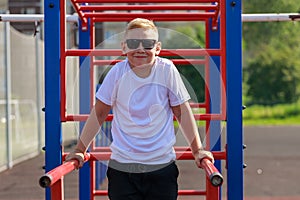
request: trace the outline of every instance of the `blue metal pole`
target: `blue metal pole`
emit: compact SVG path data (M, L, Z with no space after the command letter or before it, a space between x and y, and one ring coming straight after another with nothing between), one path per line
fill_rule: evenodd
M90 86L91 88L90 81L90 68L91 58L89 57L80 57L80 78L79 87L80 93L79 91L80 97L80 113L83 114L89 114L90 112ZM87 162L80 170L79 175L80 178L79 183L80 181L79 188L79 194L80 200L92 199L91 198L91 171L90 166ZM91 44L90 31L90 26L88 26L87 30L83 31L80 23L79 30L79 48L82 49L90 49L91 47L90 42ZM80 123L80 129L81 131L85 123Z
M211 113L214 113L219 114L221 111L221 98L227 98L221 96L221 83L222 83L220 71L220 57L218 56L212 56L210 62L210 82L209 86L210 94L210 105ZM219 120L215 121L211 121L210 124L210 146L212 151L220 151L221 149L221 122L222 121ZM210 22L209 35L209 48L215 49L219 49L220 47L220 25L218 22L218 26L217 30L213 30ZM216 160L215 165L220 172L222 172L221 164L221 160ZM221 188L220 191L220 197L219 197L221 200Z
M60 105L60 38L60 27L59 23L60 15L60 7L59 0L45 0L44 4L45 22L44 26L45 28L45 84L45 145L46 149L45 158L45 168L46 172L60 165L62 161L61 157L62 153L62 135L61 128ZM46 191L46 199L49 200L51 199L50 191L48 188Z
M226 47L227 85L227 169L227 179L228 199L237 200L243 200L243 137L242 112L242 50L241 46L242 36L242 23L241 19L242 13L242 0L231 1L227 0L226 3Z

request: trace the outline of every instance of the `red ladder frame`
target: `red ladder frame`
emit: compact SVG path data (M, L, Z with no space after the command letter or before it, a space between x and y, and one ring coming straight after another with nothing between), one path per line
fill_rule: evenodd
M220 77L223 90L221 90L221 112L218 114L209 113L210 105L207 99L209 99L209 93L207 87L205 89L205 102L191 105L193 107L200 107L206 109L206 113L194 115L196 120L205 120L207 125L209 124L210 120L226 120L226 104L225 100L226 90L226 62L225 53L226 55L225 29L226 25L225 20L225 6L223 1L219 0L189 0L182 2L174 0L154 0L150 1L144 0L106 0L102 1L96 0L71 0L71 1L81 20L83 29L90 25L91 29L91 43L92 49L71 50L66 48L66 40L65 36L66 28L66 23L65 2L61 0L61 20L60 22L62 39L61 52L61 117L62 121L85 121L89 115L74 115L66 113L66 57L71 56L90 56L94 59L94 56L122 56L121 50L112 49L108 50L103 50L95 49L94 38L94 22L106 22L129 21L137 17L142 17L158 21L205 21L208 29L208 22L211 18L212 29L217 29L218 20L220 20L220 25L221 49L165 49L161 51L160 56L172 56L176 55L197 56L205 55L212 56L220 56L221 60ZM214 188L207 184L207 190L202 192L198 191L179 191L179 195L203 194L207 196L207 199L219 199L219 193L218 189ZM113 64L119 61L103 60L96 60L92 59L90 81L92 87L93 81L94 65L102 64ZM195 59L187 59L183 60L177 59L173 59L174 64L195 63L207 63L207 60ZM105 3L157 3L157 5L121 5L115 6L101 5ZM154 11L173 10L172 14L159 12L151 13L144 13L118 12L121 11L130 11L133 10ZM160 3L194 3L197 5L163 5ZM209 72L208 65L205 66L205 79L209 85ZM197 13L177 12L181 10L197 10ZM220 156L216 159L226 159L226 152L221 152L222 156ZM90 99L94 99L94 88L91 87L91 95ZM105 193L93 190L93 196ZM114 115L109 115L106 121L111 121ZM106 156L100 153L96 153L102 159ZM208 126L206 126L206 134L209 135ZM208 34L206 34L206 41L209 41ZM116 13L106 12L114 10ZM97 148L93 148L92 151L97 151ZM92 166L92 174L95 172ZM87 23L90 18L90 24ZM92 108L93 101L90 104ZM183 159L181 156L177 159ZM193 157L186 156L190 159ZM88 3L92 5L84 4Z

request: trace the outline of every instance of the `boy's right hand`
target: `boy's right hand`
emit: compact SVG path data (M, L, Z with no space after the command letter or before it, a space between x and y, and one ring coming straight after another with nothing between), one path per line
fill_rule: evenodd
M75 160L79 161L78 162L77 170L78 169L82 167L84 163L84 159L85 157L84 153L77 149L75 149L66 156L65 161Z

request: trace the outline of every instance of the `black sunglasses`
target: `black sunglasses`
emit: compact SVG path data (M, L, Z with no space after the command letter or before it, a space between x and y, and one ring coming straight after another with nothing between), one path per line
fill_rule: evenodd
M139 47L140 43L142 43L142 47L147 50L149 50L153 49L157 41L153 39L127 39L126 42L129 49L137 49Z

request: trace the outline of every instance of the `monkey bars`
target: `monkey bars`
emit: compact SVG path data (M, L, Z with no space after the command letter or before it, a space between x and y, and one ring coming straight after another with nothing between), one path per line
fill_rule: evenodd
M157 21L188 21L198 21L205 22L206 45L204 49L162 49L160 56L190 56L194 58L182 59L172 59L174 63L187 65L192 63L204 65L205 74L205 102L193 103L192 107L205 109L205 113L195 115L196 120L205 120L206 142L206 148L212 151L217 160L215 164L220 171L220 160L226 160L227 176L228 199L242 199L243 194L242 183L242 158L241 77L241 18L241 0L234 1L224 0L189 0L185 1L171 0L70 0L78 15L80 31L79 30L80 49L66 49L66 23L68 19L65 9L65 1L53 0L45 0L45 88L46 150L46 171L49 172L62 164L64 154L61 147L61 123L68 121L85 121L88 114L74 114L66 112L66 58L72 56L79 56L82 66L80 66L80 75L82 79L80 83L81 113L88 113L93 105L95 92L93 76L95 65L112 65L121 60L110 60L105 58L110 56L121 57L122 51L114 49L95 49L95 22L127 22L136 17L142 17ZM106 194L106 192L95 190L94 171L95 173L94 162L89 165L85 165L80 171L80 199L92 199L96 196ZM205 191L180 191L178 195L206 195L206 200L216 200L221 199L220 188L212 186L207 178ZM46 190L46 200L52 199L59 200L63 199L63 184L60 178L51 188ZM90 152L91 157L90 161L94 160L94 156L101 160L108 159L110 154L108 150L99 148L92 145ZM227 144L224 151L220 151L220 138L221 130L220 121L226 121ZM177 148L176 153L182 155L177 159L192 159L191 152L186 148ZM211 65L214 61L218 69L213 74ZM67 172L74 168L75 162L68 164ZM215 171L207 167L206 174ZM113 120L113 115L109 115L107 120ZM88 60L87 64L82 64L84 59ZM99 55L106 59L98 59ZM216 144L211 141L217 140Z

